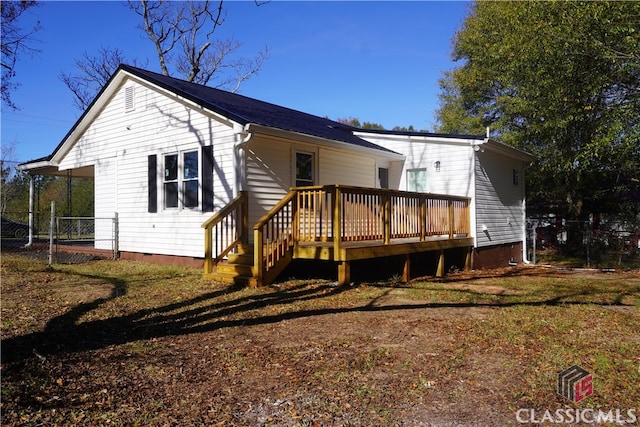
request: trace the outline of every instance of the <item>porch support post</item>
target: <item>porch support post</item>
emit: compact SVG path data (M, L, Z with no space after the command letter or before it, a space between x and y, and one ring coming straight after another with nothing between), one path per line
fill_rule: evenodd
M30 247L33 245L34 233L34 210L35 188L35 179L33 174L29 174L29 215L28 219L29 225L29 231L28 242L25 247Z
M403 267L403 271L401 281L403 283L405 283L409 282L410 278L410 260L411 256L408 252L405 256L404 264Z
M343 285L348 285L350 282L350 262L348 261L342 261L338 263L338 285L342 286Z
M438 261L437 269L436 273L436 277L443 277L444 275L444 250L440 250Z

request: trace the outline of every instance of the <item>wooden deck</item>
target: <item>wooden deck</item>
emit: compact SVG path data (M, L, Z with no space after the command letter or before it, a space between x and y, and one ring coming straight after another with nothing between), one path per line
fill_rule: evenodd
M446 236L434 236L422 241L418 238L411 238L393 239L388 244L381 240L346 242L341 245L337 254L331 242L300 242L294 248L293 259L310 259L332 261L350 261L381 257L403 255L420 252L427 252L444 250L463 247L469 247L473 245L473 239L465 237L450 239Z
M306 259L337 262L338 266L338 281L342 284L350 282L350 262L364 259L405 255L403 278L408 280L410 269L410 253L439 251L439 259L437 275L444 275L444 251L455 248L469 248L464 268L469 268L473 239L470 232L469 199L450 196L334 185L295 188L253 226L253 242L249 243L246 216L246 194L240 196L218 214L205 223L205 277L221 279L220 270L229 276L241 277L246 283L260 285L271 283L292 259ZM221 259L228 254L232 266L221 266ZM233 252L240 252L243 256L236 256Z

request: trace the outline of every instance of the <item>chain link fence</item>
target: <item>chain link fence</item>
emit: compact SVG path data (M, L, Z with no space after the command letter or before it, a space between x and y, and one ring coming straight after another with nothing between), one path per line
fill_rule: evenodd
M48 259L49 263L80 263L95 259L111 258L115 260L118 256L118 219L117 214L112 217L64 217L55 215L55 207L49 212L34 212L32 233L30 236L29 212L3 212L2 217L2 224L1 229L3 249L24 250L30 251L32 255L38 258Z
M51 261L57 263L73 263L82 262L96 258L109 258L116 259L118 255L117 232L117 215L113 217L55 217L55 223L53 237L51 244L55 244L55 250Z
M640 230L620 224L610 223L601 223L593 220L577 221L558 219L529 219L528 224L527 242L528 258L534 262L539 261L540 256L553 251L559 252L565 259L585 267L614 268L638 268L640 264Z

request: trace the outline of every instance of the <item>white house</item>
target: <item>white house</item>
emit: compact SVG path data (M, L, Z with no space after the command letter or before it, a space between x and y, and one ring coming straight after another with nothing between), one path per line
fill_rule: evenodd
M365 188L386 188L422 193L427 192L468 198L474 259L475 267L523 261L525 234L524 174L526 165L534 159L529 155L484 137L365 130L243 96L188 82L122 64L50 156L23 164L19 167L34 175L67 174L93 178L95 183L95 217L119 215L119 249L123 258L148 259L202 265L206 250L202 224L242 193L247 195L249 225L254 224L295 187L337 184Z
M474 238L474 268L503 266L509 261L519 263L524 260L526 235L525 168L536 158L526 153L486 137L478 136L448 135L408 132L361 130L354 133L376 144L404 155L404 161L390 163L390 174L394 187L403 190L462 196L471 198L471 226Z

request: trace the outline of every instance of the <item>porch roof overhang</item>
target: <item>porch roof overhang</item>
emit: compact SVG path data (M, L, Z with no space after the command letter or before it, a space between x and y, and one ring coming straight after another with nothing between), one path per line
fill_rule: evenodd
M94 167L91 165L73 169L60 170L57 164L45 158L23 163L17 166L18 171L28 172L32 175L49 176L68 176L76 178L90 178L94 177Z

